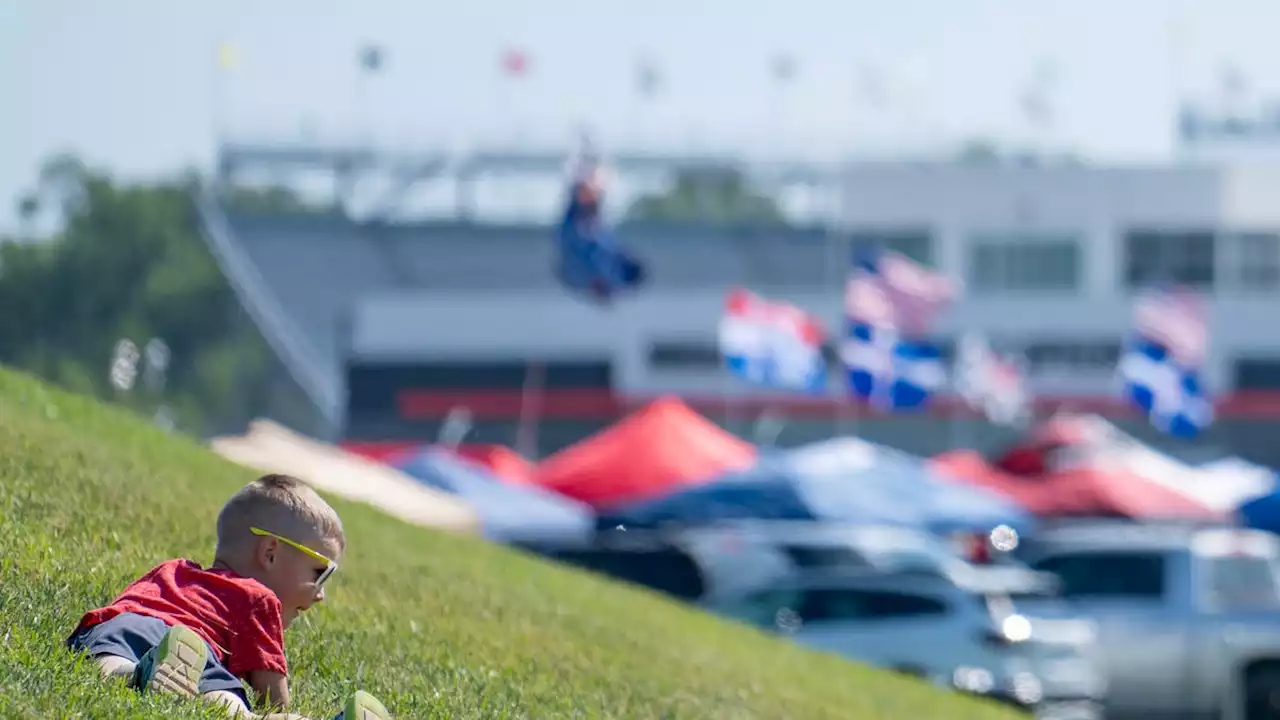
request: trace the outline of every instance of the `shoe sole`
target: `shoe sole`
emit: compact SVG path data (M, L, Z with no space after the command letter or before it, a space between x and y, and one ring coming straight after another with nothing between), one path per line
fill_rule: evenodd
M363 691L357 691L349 701L341 716L342 720L394 720L388 710L374 697Z
M198 695L199 681L207 663L208 649L201 637L190 629L183 626L174 626L168 632L156 651L155 665L145 690L149 692L162 692L192 699Z

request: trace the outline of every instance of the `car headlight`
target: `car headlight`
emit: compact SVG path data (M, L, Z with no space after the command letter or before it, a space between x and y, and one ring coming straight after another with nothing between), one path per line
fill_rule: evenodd
M1033 705L1040 702L1043 698L1043 691L1042 684L1036 676L1027 672L1022 672L1014 675L1011 682L1010 691L1014 699L1023 705Z
M1004 618L1001 624L1001 629L1004 636L1011 642L1022 642L1028 640L1031 636L1031 625L1029 620L1025 616L1015 614Z
M952 682L953 686L962 691L978 694L987 694L994 688L994 682L992 674L986 669L974 667L961 666L956 668L953 674Z

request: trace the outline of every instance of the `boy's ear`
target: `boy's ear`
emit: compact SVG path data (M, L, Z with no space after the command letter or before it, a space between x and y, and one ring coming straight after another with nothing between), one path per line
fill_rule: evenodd
M279 549L278 547L279 543L274 538L264 537L258 539L255 550L255 556L260 565L264 567L269 567L273 565Z

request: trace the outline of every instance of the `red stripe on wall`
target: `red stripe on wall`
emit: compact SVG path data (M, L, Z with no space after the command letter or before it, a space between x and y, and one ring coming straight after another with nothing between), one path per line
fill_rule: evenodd
M474 391L403 390L396 396L399 416L407 420L442 420L451 409L465 405L477 420L518 420L522 401L521 391ZM773 397L750 396L728 399L718 395L685 394L681 398L693 408L709 416L753 414L768 410L783 412L792 417L833 418L842 404L861 417L886 415L873 408L847 400L799 396ZM579 420L611 420L654 399L657 395L619 394L606 390L548 390L540 396L540 419ZM1220 397L1216 405L1218 418L1226 419L1280 420L1280 391L1248 391ZM1042 414L1062 409L1114 417L1133 417L1138 414L1131 406L1119 399L1103 396L1041 396L1034 401L1037 412ZM954 396L936 397L929 408L914 414L949 417L960 415L977 416Z

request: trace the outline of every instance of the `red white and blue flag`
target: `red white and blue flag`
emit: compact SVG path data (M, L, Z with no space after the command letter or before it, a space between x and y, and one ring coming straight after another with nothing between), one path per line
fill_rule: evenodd
M967 333L961 340L957 349L953 380L956 391L971 408L980 412L991 421L998 424L1012 425L1026 419L1029 407L1029 397L1025 387L1024 374L1018 364L997 354L989 345L984 337L977 333Z
M719 346L726 365L733 374L757 385L818 393L825 388L827 372L822 350L825 332L818 319L789 303L769 300L747 290L738 288L728 293L719 329Z
M956 289L949 279L924 267L897 253L879 251L856 255L845 293L846 335L840 351L850 390L854 396L887 410L921 409L947 380L940 350L927 336L935 318L953 299Z
M1151 423L1163 432L1176 437L1193 438L1212 423L1214 412L1201 378L1208 341L1207 315L1203 299L1188 289L1147 292L1134 301L1134 326L1117 371L1125 397L1147 415Z
M952 302L957 291L951 280L895 252L882 251L861 254L855 258L852 271L846 286L845 301L845 315L851 321L894 332L901 337L917 337L928 332L936 316Z

